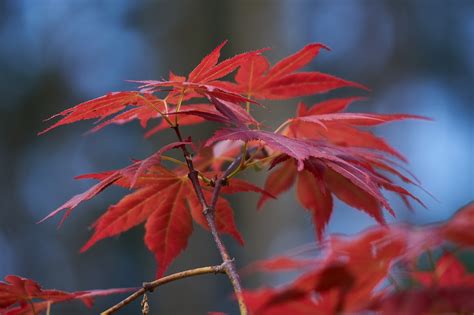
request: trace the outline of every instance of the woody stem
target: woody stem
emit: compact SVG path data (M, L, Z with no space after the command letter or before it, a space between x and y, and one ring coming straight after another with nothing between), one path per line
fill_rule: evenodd
M202 188L199 181L198 172L194 167L191 155L186 146L182 144L181 148L189 171L188 176L199 201L203 209L203 213L207 221L209 228L224 264L225 271L231 283L238 302L241 315L247 315L247 308L244 301L239 276L236 270L234 260L229 254L218 233L215 221L215 208L222 185L226 182L228 175L239 165L241 161L239 158L233 161L226 171L217 179L212 196L211 202L209 204L205 199ZM170 127L174 130L179 141L183 141L183 140L178 123L177 125Z
M142 288L136 291L128 297L117 304L111 307L105 311L100 314L102 315L110 315L116 312L141 296L143 296L147 292L151 292L158 287L164 284L178 280L194 276L213 273L217 274L220 273L225 273L225 263L217 266L209 266L203 267L187 270L172 274L162 278L149 282L143 284Z

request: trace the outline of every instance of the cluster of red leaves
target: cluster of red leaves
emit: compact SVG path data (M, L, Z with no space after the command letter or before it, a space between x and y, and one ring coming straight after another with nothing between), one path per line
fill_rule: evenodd
M266 288L245 292L246 300L253 314L264 315L295 314L355 314L373 312L384 314L411 314L470 313L474 311L474 304L471 298L474 294L474 274L467 273L464 267L454 254L446 250L431 271L419 271L416 262L424 251L431 251L446 243L469 248L474 246L474 233L465 227L474 225L474 203L462 208L451 220L446 223L416 228L402 225L382 226L369 229L354 237L331 236L320 247L321 255L315 258L303 258L295 256L280 256L255 263L250 269L264 271L305 270L303 274L289 284L279 288ZM395 274L402 274L401 279L408 278L416 282L413 286L402 287L400 279L395 278Z
M110 124L123 124L136 119L145 127L149 120L159 120L159 124L148 131L147 135L173 126L213 121L225 125L205 142L205 147L216 147L226 140L244 142L256 149L256 153L248 157L241 166L241 171L250 165L277 167L268 177L264 190L234 178L229 181L232 192L253 191L261 193L260 206L270 197L276 196L288 189L297 180L297 193L299 202L311 212L318 237L322 241L325 227L332 213L333 196L367 213L380 223L384 223L383 208L395 214L382 193L383 189L396 193L409 205L409 199L419 200L408 191L395 183L386 174L394 175L406 183L417 184L415 180L398 171L396 159L404 161L404 157L383 140L363 128L403 119L423 117L402 114L388 115L343 112L355 98L329 100L308 108L300 102L295 118L288 119L277 131L262 130L261 125L251 114L251 106L256 100L271 99L286 99L326 92L341 87L366 88L359 84L318 72L299 72L301 68L310 63L325 46L320 44L311 44L271 66L260 50L240 54L219 63L221 44L208 55L185 77L171 73L167 81L141 81L139 91L114 92L78 105L53 116L61 119L41 133L59 126L87 119L98 119L94 132ZM160 165L160 158L166 150L191 144L180 142L167 145L151 157L120 170L83 176L79 178L94 178L101 181L84 193L75 196L47 217L66 210L64 218L81 202L90 199L109 186L116 185L135 189L118 203L110 207L93 226L95 233L83 248L84 251L101 239L119 234L141 223L146 223L145 243L159 262L158 275L162 275L173 259L185 248L192 229L192 220L206 228L207 224L198 201L186 176L186 172L180 165L175 169L166 169ZM231 152L223 150L220 155L210 156L199 153L196 159L206 161L198 167L205 188L210 186L209 176L221 174L223 162L241 152L239 148ZM231 235L241 243L242 239L234 223L233 214L227 201L220 196L216 217L219 231ZM237 69L233 80L224 79ZM210 199L210 192L205 189L205 197Z
M179 125L194 125L209 121L219 123L219 129L197 150L190 138L166 145L151 156L118 170L79 176L100 181L84 193L75 196L45 218L64 212L63 220L81 203L92 198L112 184L132 190L116 204L111 206L93 225L94 233L81 250L86 251L99 240L120 234L139 224L145 223L145 244L158 260L158 277L162 275L179 253L185 249L192 230L193 221L207 229L208 224L183 162L167 157L178 165L174 168L166 168L160 163L167 151L178 148L192 147L195 154L193 160L205 198L210 201L215 179L221 177L228 162L240 155L242 162L224 183L221 193L258 192L261 196L257 207L262 207L268 199L280 195L296 184L297 199L311 214L317 236L324 254L314 259L297 259L285 256L259 263L260 268L271 270L304 268L307 272L285 287L246 292L247 302L254 314L332 314L377 311L386 314L401 314L396 309L401 307L403 315L450 310L462 312L474 310L465 298L473 292L472 279L453 255L447 254L440 258L433 272L417 271L412 264L425 251L449 242L464 246L474 246L473 222L474 211L472 206L467 207L445 224L417 229L399 225L386 227L384 213L396 214L383 194L385 190L397 194L409 208L412 201L423 203L397 182L419 186L418 180L403 168L404 157L380 137L371 132L369 128L391 122L408 119L427 119L416 115L360 113L347 112L348 106L361 97L329 99L309 107L300 101L294 117L285 120L275 131L264 130L262 124L251 114L261 101L289 99L322 93L343 87L368 90L362 85L323 73L299 71L312 61L325 46L321 44L311 44L272 65L262 54L265 49L240 54L219 62L224 42L203 59L186 77L170 73L168 79L159 81L138 81L138 90L114 92L80 104L55 115L59 120L41 133L82 120L97 119L93 132L112 124L119 125L138 120L144 129L150 121L157 123L145 133L146 137L170 128L177 130ZM334 197L374 218L382 226L371 229L356 237L331 237L324 240L324 230L332 214ZM228 234L242 244L242 238L234 222L233 211L225 198L218 195L215 218L218 232ZM391 286L384 286L395 263L412 263L407 274L420 284L415 290L394 291ZM263 189L233 176L252 166L271 170Z
M12 275L5 276L5 282L0 281L0 314L5 315L32 315L39 314L43 311L47 310L53 304L74 300L80 300L88 307L93 306L93 298L100 296L105 296L113 294L123 293L131 291L133 289L117 289L97 290L73 292L68 292L56 290L48 290L42 289L38 283L32 280Z

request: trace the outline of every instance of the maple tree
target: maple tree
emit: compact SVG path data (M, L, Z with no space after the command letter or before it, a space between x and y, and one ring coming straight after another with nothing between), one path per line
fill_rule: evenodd
M394 216L395 212L383 192L395 193L410 209L413 202L423 205L422 201L407 189L406 185L421 187L417 179L402 167L407 159L383 139L370 131L371 127L407 119L428 119L417 115L362 113L347 112L348 107L361 97L333 98L309 106L299 101L294 116L284 121L274 130L270 130L251 114L269 100L284 100L322 93L341 88L369 90L363 85L323 73L299 71L327 47L321 44L311 44L272 65L263 54L266 49L243 53L219 62L223 42L209 54L185 77L171 72L167 80L135 81L137 90L113 92L67 109L49 119L59 119L40 134L61 126L85 120L97 119L91 133L113 124L121 125L136 120L146 129L145 138L171 129L177 141L166 145L149 157L135 161L121 169L82 175L77 179L94 179L99 182L88 190L73 197L48 215L44 220L62 213L61 223L83 202L91 199L110 186L129 188L128 194L106 210L93 225L93 234L80 251L87 251L98 241L124 232L140 224L145 224L144 242L157 260L156 280L143 285L127 298L101 314L112 314L139 297L143 297L143 315L149 312L146 294L163 284L187 277L212 273L225 273L232 284L241 314L330 314L375 312L383 314L414 314L444 312L473 312L474 306L468 296L474 294L474 279L458 259L453 248L467 248L474 245L474 205L468 205L445 223L423 227L386 223L384 211ZM221 239L220 234L228 234L243 246L244 241L236 225L232 208L225 195L252 192L260 195L258 208L294 186L299 204L311 214L314 225L316 256L305 251L296 256L288 254L257 262L247 270L279 272L293 269L303 272L294 281L282 287L243 291L235 262ZM92 297L125 292L130 289L95 290L70 293L56 290L43 290L36 282L16 276L8 276L0 284L0 314L38 314L55 303L78 299L89 305ZM186 247L193 230L193 222L210 231L222 259L221 264L192 269L165 276L167 268ZM374 218L379 225L352 237L325 236L325 228L332 216L334 197ZM181 133L181 126L202 124L207 121L218 123L219 128L201 144ZM235 176L249 169L269 170L263 189ZM442 247L443 253L431 270L419 270L418 260ZM182 160L166 155L169 150L181 150ZM164 160L175 166L166 168Z

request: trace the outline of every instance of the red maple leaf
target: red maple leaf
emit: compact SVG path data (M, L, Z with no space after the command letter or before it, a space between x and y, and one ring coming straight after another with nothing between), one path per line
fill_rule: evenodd
M367 213L381 223L385 222L382 213L382 207L394 214L388 202L382 194L381 190L386 189L397 194L408 203L408 197L422 203L418 199L405 189L395 184L377 169L390 172L406 181L413 182L388 165L383 156L366 150L341 146L335 146L321 140L317 141L294 138L272 132L242 128L233 129L222 129L216 132L207 142L207 146L219 141L228 140L240 140L244 141L261 140L270 151L284 154L276 156L271 166L282 163L267 179L265 186L265 190L276 196L290 188L297 178L297 196L303 207L311 211L316 229L318 238L322 239L324 229L332 213L332 193L340 199L350 205ZM259 203L260 208L268 198L263 195Z
M310 260L293 257L288 262L283 255L267 261L257 262L261 265L266 265L270 262L275 262L277 266L270 265L265 271L280 271L282 266L287 269L292 267L296 270L301 270L301 266L305 266L305 272L289 284L279 288L268 288L255 291L247 291L245 295L253 314L266 315L274 315L281 314L282 309L291 314L326 314L355 313L365 310L370 304L373 298L381 294L376 289L386 278L391 267L403 254L406 245L403 239L390 238L390 230L386 228L377 228L364 232L361 236L354 238L333 237L321 247L322 257L313 260L312 268L308 270Z
M318 43L314 43L306 46L296 53L281 60L271 67L268 61L265 57L258 55L251 56L244 64L242 64L235 77L236 84L225 82L219 82L221 87L237 92L243 95L251 96L257 99L284 99L326 92L337 88L346 87L353 87L367 89L363 85L345 80L326 74L318 72L295 72L311 62L317 55L321 49L329 49L325 46Z
M150 118L157 116L157 111L153 109L164 110L163 102L151 94L147 93L142 94L136 91L131 91L127 92L113 92L103 96L85 102L63 111L49 118L48 120L57 117L63 117L57 122L38 134L42 134L51 130L59 126L69 124L83 120L98 119L99 122L112 115L119 113L118 115L99 125L94 130L98 130L105 126L113 123L122 124L131 120L138 118L144 126ZM124 112L120 113L128 107L126 106L132 106L136 107ZM147 109L142 109L143 106Z
M332 99L315 104L308 109L304 103L299 103L296 117L289 120L289 127L282 132L296 138L315 139L326 139L337 145L365 148L382 151L391 155L403 161L407 161L399 152L386 143L384 139L378 137L369 131L359 128L362 127L373 126L404 119L427 119L426 117L414 115L398 114L389 114L389 115L377 114L343 113L352 102L362 99L358 97L349 97L351 98Z
M128 292L134 290L133 288L119 289L96 290L71 292L56 290L48 290L44 289L36 282L32 280L14 275L7 275L4 282L0 281L0 314L5 315L29 315L38 314L53 304L66 301L75 300L80 300L88 307L92 306L94 297Z
M463 264L458 260L456 256L446 251L441 258L439 258L433 271L415 271L411 272L412 277L424 286L429 287L437 286L440 287L474 287L474 275L467 272Z
M161 276L178 254L186 248L188 240L192 232L192 224L193 220L204 228L208 228L207 222L202 212L202 206L194 193L192 185L188 179L186 170L179 168L175 170L168 170L158 165L160 156L165 151L186 144L186 142L177 142L166 146L150 157L142 161L138 161L126 168L114 171L79 176L78 178L93 178L101 181L86 192L75 196L63 205L48 215L45 219L49 218L61 212L66 211L63 220L83 201L90 199L112 184L127 188L134 187L136 189L107 210L93 225L94 234L80 251L85 251L98 241L102 239L120 234L139 224L145 223L145 245L154 253L159 265L157 275ZM217 202L215 218L218 231L233 236L239 243L243 244L243 240L234 223L233 212L228 202L220 196ZM252 191L273 196L256 186L239 179L232 179L223 189L223 193L234 193L242 191ZM210 201L212 192L208 189L204 189L204 197Z

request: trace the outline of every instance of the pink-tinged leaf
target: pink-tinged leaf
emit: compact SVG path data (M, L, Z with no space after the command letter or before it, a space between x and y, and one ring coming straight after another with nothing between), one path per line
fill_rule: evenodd
M201 62L193 69L189 75L189 81L192 82L200 82L209 70L210 68L214 67L217 63L220 56L220 52L222 48L222 47L229 41L225 40L210 53L210 54L203 58Z
M129 105L136 106L150 106L151 103L156 107L161 107L163 103L151 94L145 94L143 95L138 92L113 92L106 95L80 104L65 110L60 113L53 116L49 119L59 116L62 117L60 120L40 133L38 134L42 134L59 126L73 123L78 121L90 119L97 119L102 120L109 116L117 113L123 110Z
M205 146L209 146L216 142L226 140L240 140L244 141L261 140L269 147L274 150L284 153L294 158L298 163L298 169L302 169L304 160L316 153L316 149L306 142L296 139L291 138L271 132L260 130L255 130L240 128L241 129L234 128L236 129L221 129L216 132L213 137L207 140Z
M347 165L340 165L327 160L327 165L336 173L340 175L349 181L354 185L354 191L359 190L366 192L369 195L366 197L373 197L374 202L379 203L385 207L394 216L394 212L386 199L381 193L375 182L369 179L368 174L354 166L347 168ZM380 207L367 206L366 204L354 202L358 198L353 198L355 199L350 201L354 203L353 207L356 203L360 208L358 208L365 211L370 215L374 217L379 223L384 224L385 221L381 212ZM340 192L339 196L346 199L346 202L350 200L350 194L343 193L338 189L349 188L352 192L351 185L338 185L336 180L334 183L336 189ZM371 198L366 198L370 200Z
M259 125L259 123L244 109L238 104L226 101L209 95L208 97L210 101L221 114L228 118L229 121L239 126L252 125Z
M133 177L130 188L134 187L139 177L146 171L153 166L160 164L161 160L161 156L166 152L172 149L180 147L193 143L189 141L184 141L182 142L176 142L166 145L149 157L139 162L138 161L138 166L136 171Z
M266 84L264 89L262 89L267 99L284 99L301 96L317 94L327 92L338 88L347 87L353 87L367 90L369 89L360 84L342 79L337 77L322 73L316 72L301 72L299 73L290 74L268 84Z
M387 153L405 162L406 162L406 158L391 146L383 139L376 136L372 133L368 131L358 129L344 124L327 122L325 124L325 128L320 128L316 125L311 123L305 123L300 121L295 123L295 127L292 123L290 127L296 136L311 139L319 139L323 138L337 145L343 146L364 148L382 151Z
M264 186L264 190L275 196L277 196L286 191L292 186L296 178L296 170L295 163L290 160L286 160L279 168L274 171L268 176ZM258 202L258 208L261 208L264 204L264 203L270 198L263 194Z
M382 124L393 121L408 119L423 119L428 120L428 118L422 116L401 114L390 114L386 115L378 114L356 113L329 113L331 114L308 115L294 118L294 120L297 120L314 123L318 123L330 121L331 122L338 121L338 122L352 125L357 126L374 126Z
M316 230L317 238L321 241L323 240L324 230L332 214L333 204L331 193L329 190L325 190L324 185L321 185L313 174L307 171L298 172L297 191L298 200L304 208L310 210Z
M157 279L162 276L172 261L187 247L187 243L192 231L192 221L190 213L185 204L178 200L181 196L187 187L182 181L172 195L165 196L163 200L155 211L149 217L145 225L146 232L145 237L145 243L149 250L154 253L155 257L159 264L157 272Z
M360 188L356 185L351 183L348 179L337 173L329 169L325 174L325 180L330 190L341 200L355 208L366 212L377 220L381 224L385 223L382 213L381 204L375 197L370 195L367 191Z

